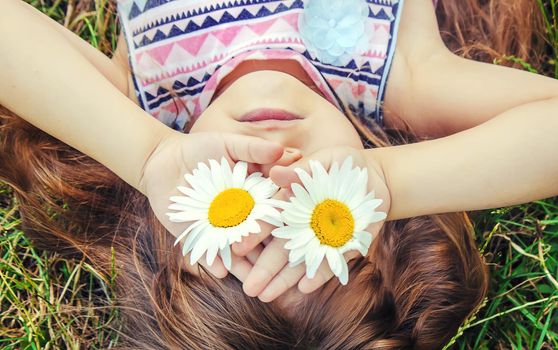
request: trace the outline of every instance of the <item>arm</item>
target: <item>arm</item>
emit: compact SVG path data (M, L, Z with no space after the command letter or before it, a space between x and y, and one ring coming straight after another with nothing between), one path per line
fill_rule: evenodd
M364 151L369 161L378 161L382 167L391 196L391 205L388 220L438 213L484 209L512 205L558 195L558 139L556 135L558 128L558 97L516 107L476 127L444 138L413 144Z
M142 169L148 157L163 137L176 132L157 121L132 102L100 72L86 57L76 50L58 30L30 12L23 3L13 0L5 0L0 3L0 33L11 33L0 37L0 46L5 54L0 54L0 103L32 124L44 131L97 160L135 188L139 188Z
M451 53L446 47L440 36L437 22L431 0L406 0L403 10L396 52L387 87L385 105L385 122L388 127L399 129L404 127L401 120L407 123L415 134L422 137L442 137L474 127L511 109L532 102L545 100L557 96L558 86L557 80L523 71L461 58Z
M404 8L396 59L390 78L386 100L386 109L392 112L391 125L397 127L397 115L411 126L412 130L420 136L444 138L413 144L365 151L369 162L378 162L384 172L391 196L390 220L427 214L501 207L558 195L558 81L538 75L504 67L472 61L458 57L449 52L440 38L431 0L407 0Z

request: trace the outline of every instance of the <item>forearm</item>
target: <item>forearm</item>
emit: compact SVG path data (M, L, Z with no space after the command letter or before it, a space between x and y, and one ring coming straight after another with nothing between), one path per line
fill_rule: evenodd
M0 103L35 126L95 159L107 167L129 184L137 188L145 160L163 136L174 131L154 119L138 107L109 82L106 78L50 26L37 19L31 19L22 5L12 1L2 2L0 18L0 37L0 88Z
M478 126L444 138L407 145L367 150L367 156L379 161L384 172L391 197L389 220L438 213L494 208L522 203L558 195L558 98L526 104L508 111Z

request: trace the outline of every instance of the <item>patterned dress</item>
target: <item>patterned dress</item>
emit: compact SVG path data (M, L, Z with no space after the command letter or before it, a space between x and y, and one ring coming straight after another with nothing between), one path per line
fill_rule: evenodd
M398 25L404 0L352 0L359 5L343 8L343 1L327 0L242 0L221 1L206 0L118 0L118 11L127 44L135 89L142 108L160 121L177 130L183 130L186 123L198 117L208 106L221 79L245 60L287 59L298 61L329 102L343 112L347 107L368 125L372 120L382 126L381 105L384 97L386 82L395 49Z

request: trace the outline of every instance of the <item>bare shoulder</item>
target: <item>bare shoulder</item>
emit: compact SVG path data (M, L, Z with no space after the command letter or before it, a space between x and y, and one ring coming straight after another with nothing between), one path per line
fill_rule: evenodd
M409 111L403 98L409 90L409 86L413 81L413 72L415 68L432 61L433 57L441 55L451 54L443 42L439 30L433 0L405 0L403 4L394 59L388 78L386 97L384 102L385 122L388 127L398 128L402 126L401 122L395 117L404 117Z

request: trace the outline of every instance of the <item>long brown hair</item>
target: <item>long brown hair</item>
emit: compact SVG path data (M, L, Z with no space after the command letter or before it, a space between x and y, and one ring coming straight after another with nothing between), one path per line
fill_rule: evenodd
M437 11L438 20L443 40L452 51L461 56L481 61L488 62L498 61L506 65L516 65L517 61L505 57L513 57L537 67L541 66L546 62L545 49L547 45L544 35L544 21L537 0L439 0Z
M432 349L440 347L456 330L460 323L482 299L486 292L487 282L485 267L472 239L472 228L465 214L448 214L388 222L373 245L369 259L360 258L351 263L350 287L342 287L334 280L297 306L300 311L289 317L274 304L265 304L244 294L239 282L232 276L218 282L205 273L196 278L183 270L179 252L173 248L172 238L154 216L146 199L97 162L33 127L23 120L4 111L0 128L0 163L5 164L0 171L0 177L15 189L25 231L39 247L71 256L85 255L100 270L109 273L113 253L118 267L117 280L126 338L122 346L150 349L182 348L193 349L311 349Z
M108 274L114 258L118 270L116 284L123 323L122 348L165 349L169 348L212 349L439 349L455 332L460 324L483 299L488 285L486 268L474 244L472 224L464 212L420 217L386 223L373 244L369 258L354 259L350 265L351 276L349 287L341 287L333 280L295 307L300 311L288 316L273 303L266 304L245 295L239 282L232 276L218 281L205 272L196 277L183 270L180 254L173 247L172 238L154 216L146 198L95 161L41 131L4 109L0 109L0 179L12 186L18 201L23 228L38 247L59 252L67 256L85 256L98 269ZM464 47L477 40L485 40L487 47L512 50L498 54L529 55L522 48L533 44L532 35L510 37L502 32L493 33L494 26L484 25L477 31L470 28L487 6L502 6L509 1L441 0L443 30L451 34L451 40ZM389 145L391 138L379 129L372 130L356 122L355 127L375 146ZM532 26L520 12L512 16L519 32ZM535 0L516 0L522 12ZM507 40L516 40L515 44L497 46ZM483 56L481 47L479 57L492 57L492 50Z

